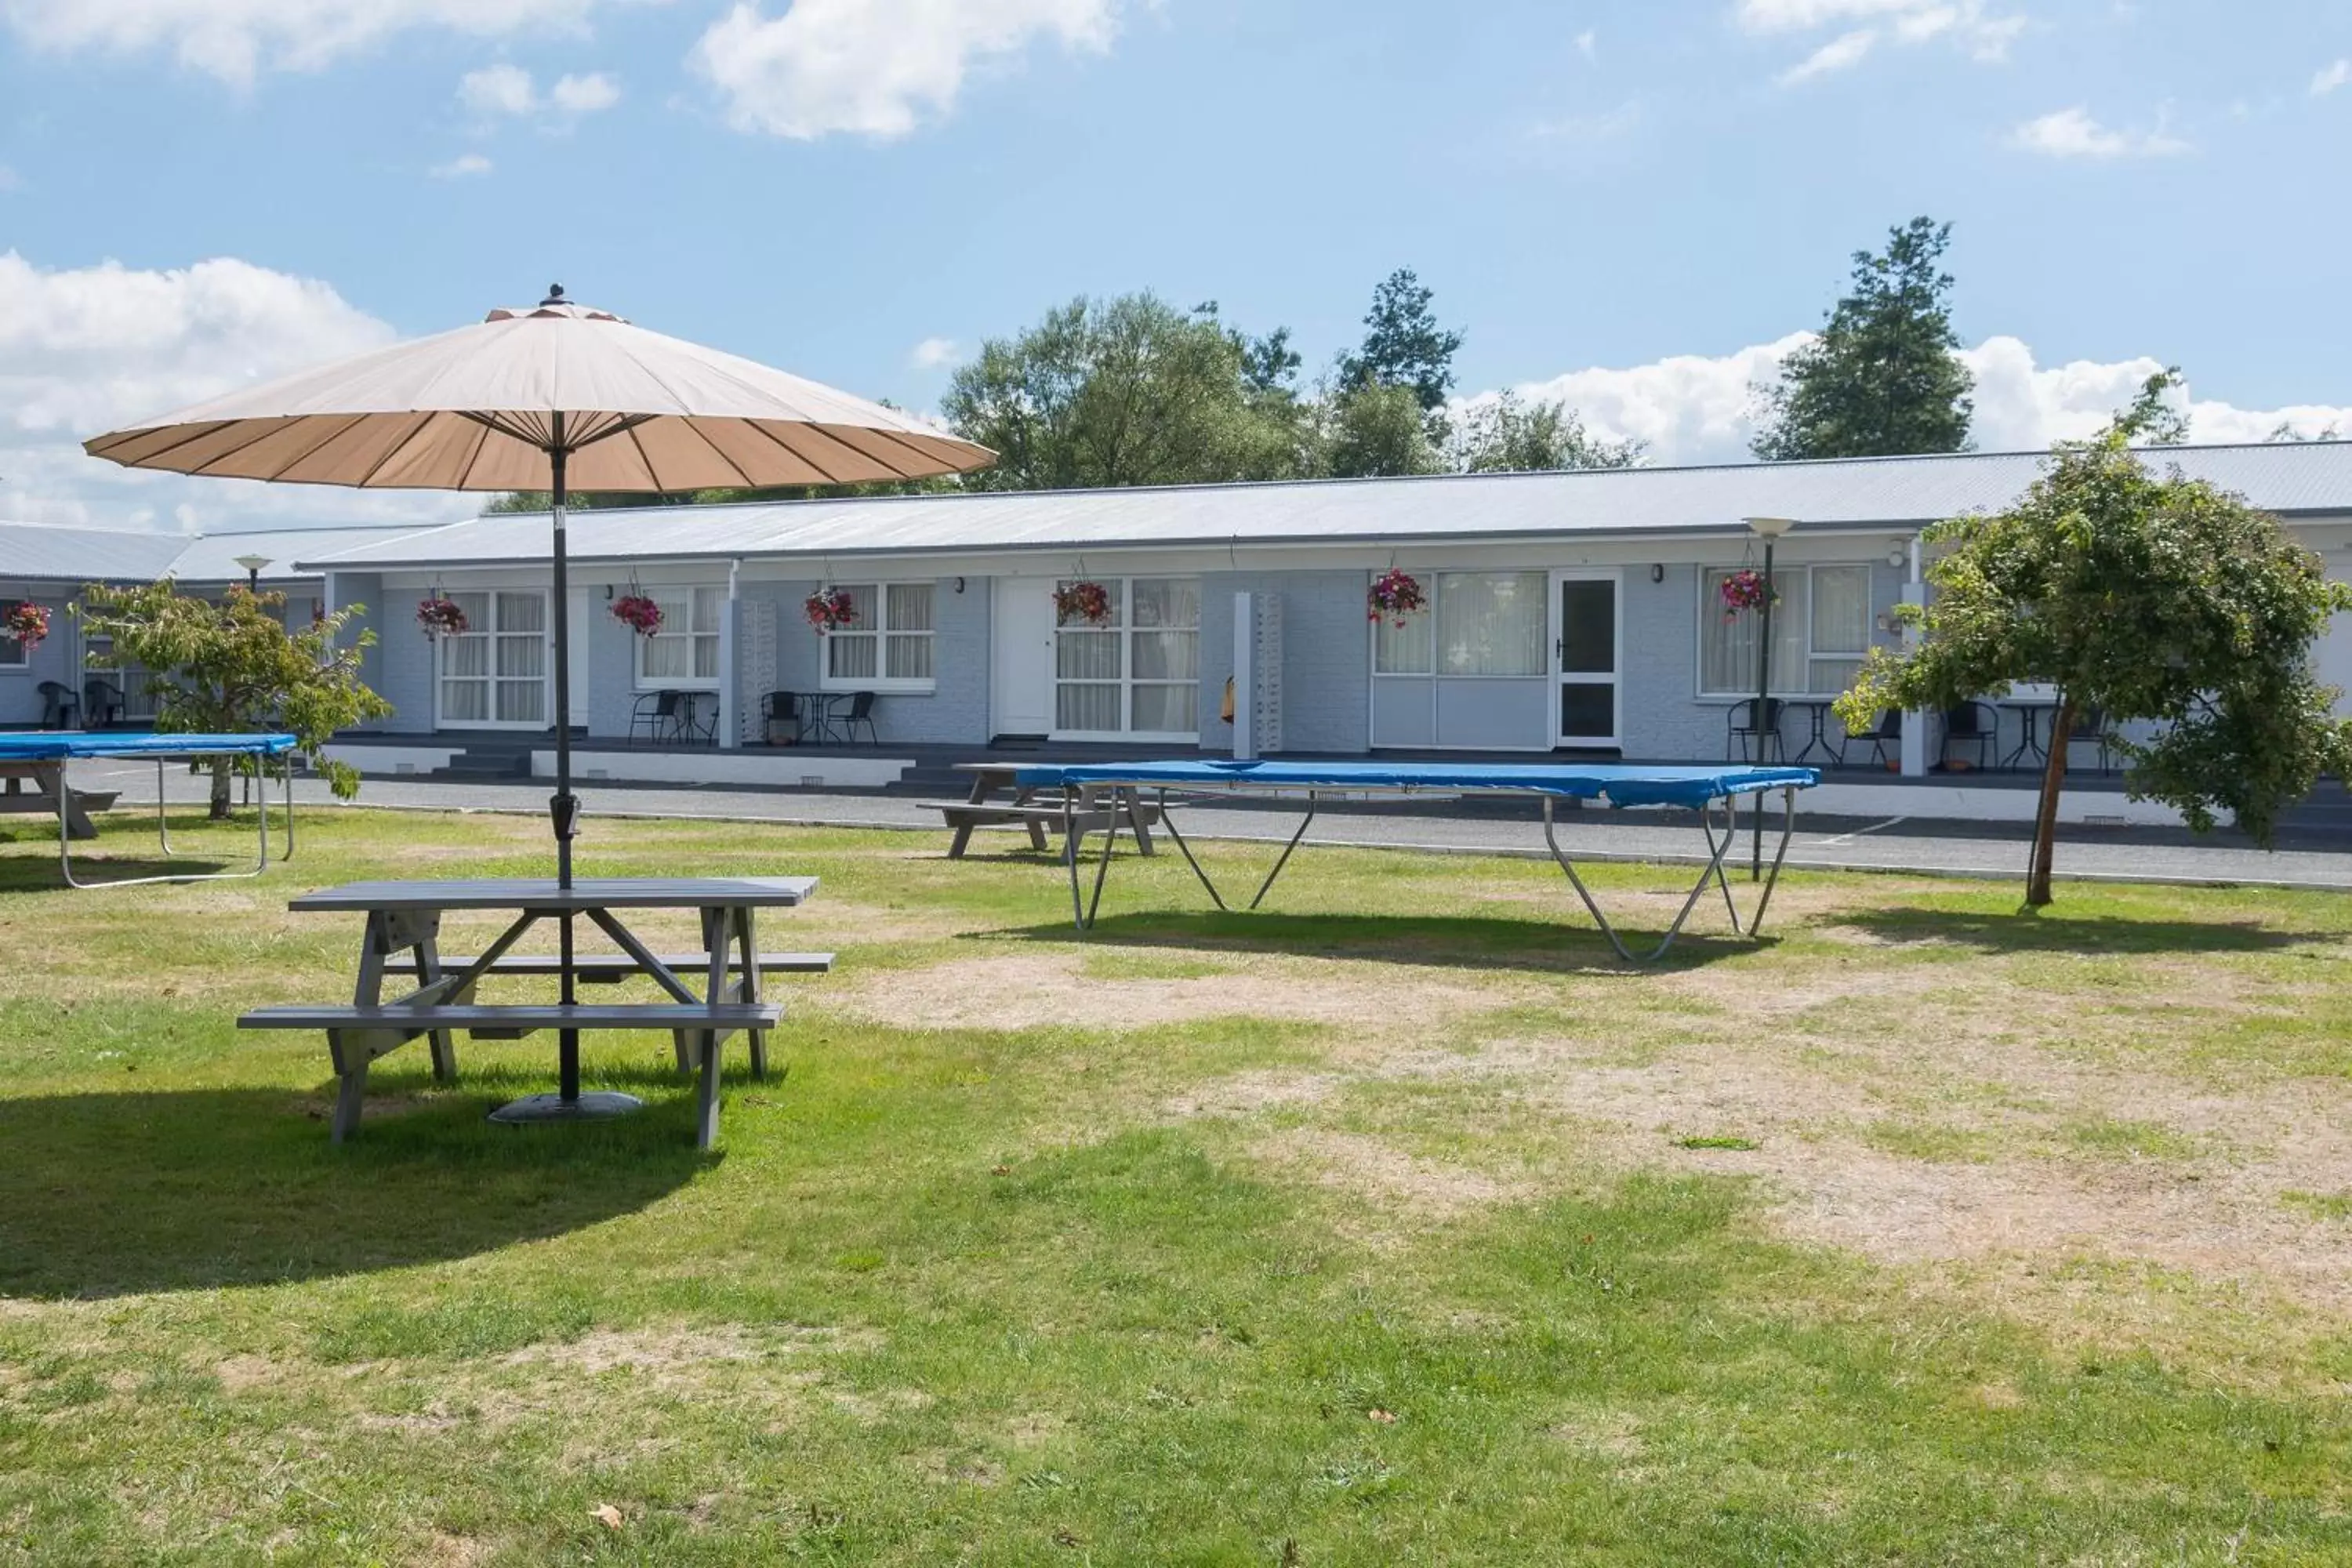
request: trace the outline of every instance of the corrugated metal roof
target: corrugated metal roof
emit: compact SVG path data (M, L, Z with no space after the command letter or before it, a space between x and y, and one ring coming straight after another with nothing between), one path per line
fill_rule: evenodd
M319 576L315 570L303 571L299 563L321 554L335 553L365 544L399 540L420 531L415 525L256 531L182 538L185 548L173 560L171 571L184 582L242 582L247 574L235 562L238 555L252 554L266 557L271 562L259 574L264 584Z
M0 579L81 583L93 580L149 581L163 574L190 541L185 535L13 523L0 525Z
M2040 470L2044 453L2017 453L1561 473L878 498L713 507L593 510L570 515L569 551L574 560L619 562L700 557L757 557L1380 540L1660 533L1737 529L1747 515L1792 516L1808 528L1869 525L1906 528L2013 502ZM2281 513L2352 512L2352 442L2168 448L2159 457ZM307 561L347 569L464 566L545 560L551 541L545 514L489 516Z
M268 557L271 563L259 574L264 583L279 583L319 576L298 566L303 559L416 533L415 526L378 526L244 531L205 535L93 529L11 522L0 524L0 579L81 583L95 581L146 582L169 574L188 583L242 582L247 574L234 558L248 553Z

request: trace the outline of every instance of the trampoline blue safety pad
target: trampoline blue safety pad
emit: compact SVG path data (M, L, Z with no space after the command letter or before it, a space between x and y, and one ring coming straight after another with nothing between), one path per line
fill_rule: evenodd
M1191 787L1294 791L1312 789L1415 793L1489 793L1606 800L1618 806L1673 805L1695 809L1710 801L1782 788L1810 788L1819 783L1818 772L1810 768L1523 764L1463 764L1202 760L1023 767L1015 777L1022 786L1127 785L1177 790Z
M216 756L275 756L292 751L298 743L295 735L281 733L237 734L37 731L0 734L0 761L58 761L66 759Z
M1246 908L1257 910L1300 844L1326 796L1346 795L1528 796L1540 802L1546 846L1612 948L1627 962L1653 962L1671 948L1711 882L1719 888L1735 934L1756 938L1793 833L1796 794L1819 783L1817 771L1801 767L1265 762L1190 758L1185 760L1023 766L1013 776L1021 787L1062 790L1064 857L1069 878L1075 922L1083 931L1096 921L1122 816L1141 833L1136 797L1148 791L1156 797L1159 817L1219 910L1230 908L1178 826L1170 796L1305 796L1306 816ZM1559 800L1603 800L1613 807L1680 807L1696 811L1709 850L1702 871L1655 950L1639 956L1629 948L1600 907L1556 835L1555 806ZM1756 800L1759 895L1754 913L1744 921L1722 864L1736 835L1736 803L1744 796ZM1769 879L1761 879L1762 796L1772 791L1781 795L1782 823ZM1105 842L1089 901L1080 889L1079 868L1084 838L1097 819L1104 823ZM1104 793L1113 797L1108 813L1098 809Z

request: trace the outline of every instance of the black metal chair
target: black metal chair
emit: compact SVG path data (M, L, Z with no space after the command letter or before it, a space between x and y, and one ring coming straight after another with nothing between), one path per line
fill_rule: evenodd
M126 710L124 696L120 687L105 679L93 678L85 679L82 695L82 708L85 724L91 728L100 728L121 719Z
M1869 742L1872 746L1873 762L1882 766L1899 765L1903 726L1903 712L1898 709L1889 708L1882 713L1875 727L1870 731L1850 733L1847 738L1850 742ZM1891 744L1896 748L1895 755L1890 759L1885 749Z
M1938 754L1938 763L1948 767L1950 751L1956 743L1964 747L1973 745L1977 751L1976 767L1980 771L1988 768L1998 734L1998 713L1985 703L1969 700L1952 705L1944 711L1943 746Z
M1727 736L1726 759L1745 762L1785 762L1785 749L1780 733L1783 702L1779 699L1769 699L1764 701L1764 723L1759 727L1755 721L1758 700L1748 699L1735 703L1727 710Z
M43 680L37 685L37 691L44 703L39 726L45 730L63 730L72 727L79 706L79 700L71 688L56 680Z
M767 692L762 700L763 732L768 745L798 744L803 742L811 713L811 705L798 693L788 689ZM790 740L779 740L779 734L789 727Z
M633 705L630 726L630 741L645 740L651 743L696 743L715 741L715 718L708 727L698 721L695 693L673 688L640 694Z
M2098 756L2098 771L2103 773L2113 772L2113 752L2120 733L2109 721L2102 708L2091 706L2079 714L2067 739L2095 745Z
M842 731L850 743L856 743L857 727L862 724L866 729L869 744L879 745L878 734L872 715L877 695L873 690L860 690L852 694L848 707L841 719Z

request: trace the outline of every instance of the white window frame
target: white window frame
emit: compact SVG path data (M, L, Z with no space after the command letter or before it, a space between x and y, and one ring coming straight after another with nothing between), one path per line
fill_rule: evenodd
M1153 633L1188 628L1165 626L1138 627L1132 619L1133 586L1138 581L1190 583L1193 587L1197 616L1202 608L1202 580L1198 574L1182 573L1143 573L1092 579L1117 592L1119 615L1118 626L1099 629L1082 625L1055 627L1056 649L1053 702L1058 718L1060 687L1066 683L1059 674L1059 639L1065 632L1117 633L1120 639L1119 705L1122 717L1132 722L1136 687L1181 686L1182 682L1135 678L1135 634L1139 631ZM1198 618L1190 629L1195 637L1196 670L1194 679L1195 728L1190 731L1141 731L1130 728L1114 731L1051 731L1049 738L1055 742L1150 742L1198 746L1201 706L1198 654L1201 629ZM1074 684L1111 685L1113 681L1070 681ZM1079 579L1060 579L1060 586Z
M458 678L482 680L488 691L490 717L479 720L454 720L444 712L447 637L434 638L433 681L436 730L475 730L525 733L549 731L554 724L551 592L543 586L484 586L450 591L481 594L486 599L488 628L468 627L468 636L482 635L490 639L486 676ZM497 644L499 637L530 636L526 633L500 633L496 626L497 606L500 595L536 595L541 601L542 653L541 717L532 721L496 719L497 688L500 680L518 681L528 678L499 676L497 672Z
M0 634L0 675L22 675L30 673L32 660L31 650L26 648L21 639L12 635Z
M819 651L819 689L847 692L868 690L882 694L931 694L937 690L939 609L941 597L937 582L930 579L899 580L838 584L845 591L870 591L875 610L871 626L853 624L847 631L830 631L822 640L827 645ZM932 600L931 626L928 628L899 629L889 623L889 590L893 587L929 587ZM932 676L926 678L892 678L887 675L889 640L921 637L930 641ZM832 643L842 637L870 638L875 642L874 675L869 677L835 676L833 672Z
M705 634L691 629L696 595L710 593L718 597L721 627L726 616L724 585L698 584L684 585L664 585L638 590L663 605L663 627L649 638L630 629L635 690L641 692L674 689L717 691L722 684L724 672L720 663L722 638L719 626ZM692 643L705 639L713 646L712 676L656 677L646 674L646 666L650 645L658 640L688 643L688 668L694 666ZM673 608L683 602L683 629L672 631L679 617L673 615Z
M1861 651L1817 650L1812 645L1814 590L1811 574L1822 571L1863 571L1874 601L1876 577L1871 563L1860 561L1830 561L1774 567L1775 584L1783 584L1791 577L1802 574L1805 583L1805 603L1803 607L1805 684L1792 688L1783 683L1784 671L1777 667L1770 672L1773 684L1769 695L1777 700L1827 701L1840 692L1811 689L1812 666L1818 662L1859 663L1875 641L1866 633ZM1712 703L1729 703L1755 699L1753 687L1744 690L1712 690L1706 686L1707 665L1706 641L1712 614L1719 622L1723 613L1720 597L1709 592L1709 574L1739 571L1741 566L1703 563L1696 573L1700 616L1695 628L1694 688L1697 700ZM1785 602L1774 605L1775 634L1787 609Z

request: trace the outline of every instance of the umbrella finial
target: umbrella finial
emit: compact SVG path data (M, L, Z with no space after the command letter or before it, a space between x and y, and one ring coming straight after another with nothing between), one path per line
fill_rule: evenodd
M559 283L550 285L548 296L541 302L541 308L566 304L563 287Z

